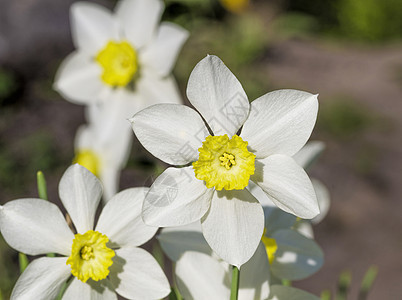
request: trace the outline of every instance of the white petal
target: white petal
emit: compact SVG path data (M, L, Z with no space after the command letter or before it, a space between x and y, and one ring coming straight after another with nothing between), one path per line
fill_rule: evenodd
M323 263L323 253L319 246L312 240L302 235L294 230L283 229L275 232L272 236L276 241L278 248L275 254L275 258L271 266L272 273L277 277L290 280L298 280L306 278L318 271L321 267Z
M145 225L141 217L141 209L143 201L149 189L144 187L127 189L117 194L105 205L99 218L96 230L108 236L111 242L120 246L120 247L128 245L131 246L139 246L146 242L154 236L158 228Z
M110 269L110 280L115 287L118 294L129 299L160 299L166 297L170 292L170 285L162 269L152 255L140 248L134 247L125 247L115 251L116 255L113 260L114 262Z
M72 37L76 48L86 52L90 55L95 56L98 52L104 48L109 40L117 39L118 36L117 25L110 11L104 7L95 3L85 2L77 2L72 4L70 11L71 29Z
M230 264L239 267L250 259L254 253L260 241L264 227L264 216L262 208L259 202L252 196L248 190L239 190L215 192L211 202L211 206L208 212L202 219L202 227L204 236L214 252L223 259Z
M320 300L320 298L314 295L299 289L287 286L278 285L275 285L271 286L271 293L269 299L270 300L282 300L286 299L299 300Z
M96 210L102 195L102 186L98 179L89 171L85 168L77 164L75 164L68 168L61 179L59 185L59 193L61 201L69 214L78 233L83 233L93 229Z
M246 299L255 300L259 299L264 300L268 298L270 289L269 287L270 281L270 268L266 252L264 245L260 242L258 247L255 253L248 262L243 265L241 269L240 275L239 288L239 299L246 300Z
M192 166L183 168L168 168L158 177L152 185L145 199L142 210L142 216L146 224L163 227L172 226L179 226L188 224L200 220L208 210L214 189L207 189L203 181L196 179Z
M42 257L31 262L19 278L13 290L11 297L12 300L29 299L42 300L55 299L64 283L71 274L71 268L66 263L67 257L55 257L57 258Z
M149 106L156 104L166 103L181 104L183 103L182 96L177 86L176 80L172 75L164 77L161 77L158 73L144 65L144 69L142 71L141 76L138 80L135 92L142 96L141 106L142 107L138 109L143 109ZM132 115L137 111L134 111L130 114Z
M158 237L161 246L164 252L172 261L176 261L187 251L195 251L204 253L210 255L212 254L212 250L207 243L203 235L200 222L196 222L183 226L177 227L163 228L161 232Z
M322 152L324 150L325 146L326 145L322 142L318 141L310 141L299 151L294 155L293 154L293 159L301 166L305 169L308 169L317 158Z
M81 52L74 52L67 56L60 66L55 77L54 89L69 101L78 104L89 104L94 102L97 100L101 90L106 88L101 80L101 67L90 59L92 58Z
M184 253L177 263L175 269L176 280L180 292L185 300L200 299L229 299L230 293L230 285L231 283L229 275L226 270L219 261L208 255L198 252L189 251Z
M102 183L104 188L103 200L107 201L118 192L120 173L121 169L123 169L127 162L131 148L132 140L132 131L130 127L130 123L124 119L114 118L113 109L109 110L111 116L103 116L107 113L98 113L98 119L88 125L83 125L77 130L75 141L75 152L90 150L95 154L98 160L98 176ZM95 111L93 104L89 109Z
M198 153L197 149L202 146L202 143L209 134L199 114L187 106L174 104L160 104L145 109L138 113L130 120L135 134L143 146L156 157L170 164L179 165L183 165L198 159Z
M267 231L266 235L270 235L273 232L279 229L288 229L292 227L295 223L297 218L293 215L285 212L277 207L269 197L258 185L251 181L250 180L248 187L249 190L252 194L261 204L263 208L265 220L265 227Z
M320 210L320 214L315 217L310 221L314 224L316 224L322 221L328 213L330 206L330 194L328 190L324 184L320 181L316 179L312 179L312 183L316 194Z
M115 10L116 16L120 22L124 30L124 37L130 41L137 49L140 48L150 41L154 34L159 21L164 9L164 5L162 1L158 0L123 0L118 2Z
M230 137L235 134L243 124L249 113L249 101L239 81L218 57L209 55L199 62L191 73L188 83L187 90L187 94L188 98L194 107L199 111L213 131L215 135L221 135L228 134Z
M54 204L41 199L19 199L14 201L10 201L0 208L0 226L1 232L4 238L10 246L19 251L31 255L36 255L49 253L53 252L65 255L70 255L72 242L74 236L72 232L69 228L59 208Z
M309 138L316 121L318 108L318 103L317 96L309 93L295 90L278 90L264 95L251 103L251 107L250 114L242 129L241 137L247 142L250 149L256 154L257 158L264 158L273 154L284 154L292 156L302 148Z
M163 22L159 28L155 40L147 47L144 50L141 54L141 59L143 64L151 67L162 76L168 75L171 71L176 61L178 55L184 43L187 39L189 34L185 29L175 24L167 22Z
M261 160L256 160L256 173L250 178L256 183L267 193L270 198L278 207L286 212L291 213L303 219L310 219L319 214L319 208L315 193L309 177L305 172L292 158L285 155L273 155Z
M73 281L71 283L66 290L64 294L62 299L65 300L90 299L88 300L116 300L118 299L113 287L108 279L100 281L94 281L90 280L85 283L81 281L74 277Z
M314 239L314 234L312 226L310 220L306 220L300 219L294 224L293 229L300 233L302 235L308 238L313 239Z

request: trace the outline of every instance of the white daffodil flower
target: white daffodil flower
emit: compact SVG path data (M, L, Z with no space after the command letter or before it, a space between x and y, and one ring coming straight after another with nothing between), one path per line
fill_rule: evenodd
M112 106L121 106L122 119L132 116L133 111L137 111L155 103L181 103L181 98L174 79L170 74L178 54L188 36L188 32L179 26L165 21L158 26L164 7L163 0L122 0L117 3L114 13L99 5L89 2L77 2L72 5L70 17L72 37L76 50L65 59L59 69L55 79L54 88L66 99L75 103L88 105L96 103L107 110Z
M104 187L103 200L108 201L118 192L120 173L126 164L128 159L132 141L132 132L127 130L118 130L117 126L110 126L101 122L97 122L86 125L82 125L77 131L75 139L75 154L74 163L78 163L89 170L100 179ZM118 125L118 121L113 123Z
M96 210L101 198L102 188L98 179L90 172L77 163L66 170L59 184L59 196L70 217L76 230L75 235L67 224L60 210L56 205L42 199L20 199L11 201L0 207L0 227L2 235L8 244L18 251L31 255L40 255L48 253L55 253L61 256L38 258L31 262L18 280L12 292L11 299L54 299L65 282L73 275L62 299L117 299L116 293L128 299L159 299L169 295L170 288L166 277L155 259L146 251L137 247L152 238L158 228L146 226L140 217L140 207L148 188L134 188L123 191L113 197L102 210L95 229L94 224Z
M183 227L164 228L158 238L163 249L170 259L175 262L175 279L180 292L184 298L189 300L208 299L214 300L229 299L232 272L230 265L218 258L212 251L203 237L201 231L200 223L194 223ZM240 273L239 292L238 300L277 299L317 299L315 296L307 297L308 293L302 291L291 289L284 290L272 284L274 278L270 278L270 271L271 267L267 257L264 245L265 244L261 243L250 260L243 265ZM293 241L289 240L289 244Z
M319 213L319 209L313 187L309 178L305 172L291 157L303 147L310 135L315 123L318 107L317 96L305 92L293 90L280 90L269 93L250 103L240 83L219 58L215 56L208 56L195 66L190 76L187 91L188 98L198 112L184 105L166 104L154 105L136 114L131 120L134 132L143 146L155 156L167 163L175 165L193 164L182 168L168 168L155 181L145 199L143 206L143 218L146 224L165 227L185 225L201 219L204 236L211 248L223 259L229 263L238 267L250 259L259 244L264 228L264 217L261 205L246 188L251 180L260 186L272 199L277 206L302 218L313 218Z
M328 213L330 206L330 194L328 190L324 184L320 181L312 177L312 183L317 197L319 208L320 206L320 212L317 216L310 220L298 219L294 226L298 231L307 237L314 238L314 234L313 229L311 224L317 224L323 220ZM318 141L310 141L298 152L293 156L296 162L306 170L307 170L313 165L317 158L323 151L325 147L325 143Z

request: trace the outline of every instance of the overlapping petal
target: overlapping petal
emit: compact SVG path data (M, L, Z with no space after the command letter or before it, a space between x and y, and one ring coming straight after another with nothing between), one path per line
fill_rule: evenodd
M249 261L242 266L240 274L239 289L239 299L243 300L259 300L257 299L264 300L268 298L270 290L270 268L265 249L264 245L260 243L256 251Z
M105 87L101 80L101 67L97 64L91 61L89 57L85 53L77 52L77 51L70 54L61 64L57 72L54 84L54 89L60 93L65 98L73 103L82 104L89 104L93 103L97 100L97 96Z
M128 40L138 49L144 46L152 39L159 21L164 9L164 5L162 1L158 0L125 0L118 2L115 11L116 16L120 23L124 32L123 38Z
M319 141L310 141L299 151L294 155L293 154L293 159L301 166L305 169L307 169L313 164L315 160L321 153L324 149L325 148L325 144L323 142Z
M135 115L131 120L133 129L137 137L143 146L156 157L170 164L179 165L183 165L195 160L199 157L197 149L202 145L202 142L209 134L201 118L197 112L190 108L183 105L169 104L159 104L145 109Z
M182 97L177 85L175 78L171 75L162 77L156 72L153 69L144 67L144 70L142 71L141 76L138 80L136 84L136 94L141 95L141 101L139 104L139 108L131 113L132 114L138 111L147 107L156 104L165 103L182 104ZM131 97L133 97L131 93Z
M158 238L159 241L163 250L169 258L173 261L178 261L183 254L187 251L194 251L211 255L212 251L210 247L203 236L200 222L196 222L183 226L177 227L163 228Z
M277 154L261 160L256 160L256 172L251 179L261 187L268 195L271 200L281 209L304 219L310 219L319 214L319 208L315 193L309 177L301 167L291 158L285 155Z
M188 37L188 31L179 26L174 24L175 23L163 22L159 28L156 37L149 46L145 48L141 55L143 63L151 67L161 76L166 76L171 72L180 50Z
M67 257L55 257L57 258L42 257L31 262L19 278L13 290L11 297L12 300L27 299L44 300L55 299L60 291L62 286L71 274L71 269L66 263Z
M264 212L265 220L265 227L269 236L273 232L279 229L288 229L292 227L295 223L297 218L295 215L287 213L277 207L265 192L258 185L251 181L250 180L248 188L251 193L261 204Z
M36 255L50 253L52 252L67 255L71 252L71 244L74 237L73 233L69 228L60 210L56 205L44 200L38 199L18 199L7 203L0 208L0 229L4 238L10 246L19 251L31 255Z
M234 75L217 56L209 55L199 62L193 70L188 81L187 92L188 98L194 107L199 111L210 127L215 135L222 135L227 134L231 137L235 134L243 124L248 116L249 112L249 102L247 96L240 83Z
M278 248L275 254L275 258L271 266L273 274L278 277L290 280L298 280L306 278L319 270L323 263L323 253L319 246L312 240L302 235L294 230L286 229L275 231L272 236L275 240L278 246Z
M239 190L215 192L211 201L211 206L208 212L202 219L202 227L204 236L210 246L216 253L220 257L230 264L239 267L250 259L254 253L260 241L264 227L264 216L262 208L260 204L251 194L247 189Z
M66 290L63 296L62 300L88 299L95 300L118 300L116 293L114 291L114 287L110 284L109 280L95 281L89 281L85 283L81 281L76 278L74 278L71 283Z
M177 284L181 294L184 298L189 300L202 299L229 299L230 293L230 278L228 275L227 271L219 261L209 255L199 252L189 251L184 253L184 254L176 264L175 271Z
M170 286L168 281L160 266L151 254L140 248L134 247L125 247L115 251L116 255L113 260L114 262L110 269L111 270L110 279L117 292L122 296L131 299L160 299L166 297L170 292Z
M256 154L257 158L264 158L273 154L284 154L292 156L302 148L310 136L316 121L318 109L318 103L317 96L306 92L294 90L279 90L268 93L252 102L249 116L242 129L241 137L248 142L249 148Z
M72 37L76 48L87 53L88 55L95 56L99 50L105 46L109 40L118 39L118 29L114 18L109 10L102 6L91 2L76 2L71 5L70 16Z
M149 189L144 187L125 189L113 197L105 206L100 216L95 230L101 232L107 236L112 243L121 246L139 246L146 242L154 236L158 228L145 225L141 217L141 209L143 201Z
M145 223L149 225L165 227L170 226L179 226L188 224L199 220L208 210L213 193L213 189L207 189L202 181L196 179L192 167L187 167L183 168L168 168L157 178L151 187L143 203L142 215Z
M102 194L102 186L98 179L89 171L83 167L77 164L75 164L68 168L61 179L59 185L59 195L63 204L70 216L78 233L84 233L89 230L93 230L95 214Z
M317 198L320 210L320 214L315 217L310 221L314 224L316 224L322 221L328 213L330 206L330 194L328 190L324 184L320 181L316 179L312 178L312 182Z

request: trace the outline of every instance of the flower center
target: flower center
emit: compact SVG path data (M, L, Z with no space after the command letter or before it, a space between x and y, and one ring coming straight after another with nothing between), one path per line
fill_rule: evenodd
M84 167L94 174L96 176L100 175L99 174L99 160L96 154L91 150L80 150L76 155L73 160L73 163L77 163Z
M216 190L223 190L244 189L248 184L250 176L255 172L255 155L247 150L247 142L243 141L241 137L235 135L230 139L226 134L222 136L207 136L202 146L199 150L199 160L193 163L194 172L197 179L205 181L207 188L215 187Z
M129 43L125 41L119 42L109 41L105 48L100 51L97 55L95 59L103 68L103 72L101 78L103 81L105 83L112 86L117 86L124 87L132 80L138 69L137 53L133 47Z
M70 264L72 274L80 280L85 282L90 278L96 281L104 279L109 275L109 268L113 263L112 259L115 255L114 251L106 246L106 244L109 240L106 236L96 231L90 230L83 234L76 234L73 241L71 255L67 260L66 264Z
M273 261L275 257L275 253L276 253L278 247L275 239L274 238L270 238L266 236L265 237L266 229L267 228L264 228L264 232L262 237L261 240L263 243L265 247L268 258L270 264L272 264Z
M221 164L223 166L228 170L230 170L232 166L236 164L235 157L234 155L230 154L225 152L220 158Z

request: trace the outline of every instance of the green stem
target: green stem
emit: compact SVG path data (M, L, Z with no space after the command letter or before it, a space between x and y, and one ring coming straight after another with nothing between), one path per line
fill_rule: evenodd
M28 266L29 262L27 256L23 253L19 253L19 259L20 273L23 273L27 266Z
M238 293L240 274L240 270L235 266L233 266L232 273L231 293L230 300L237 300L238 298Z
M39 198L43 199L48 201L47 186L45 177L42 171L38 171L37 174L37 185ZM48 252L47 257L55 257L55 254L53 253L49 253Z
M37 174L37 183L39 198L46 200L48 200L47 187L46 181L44 175L42 171L38 171Z

